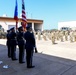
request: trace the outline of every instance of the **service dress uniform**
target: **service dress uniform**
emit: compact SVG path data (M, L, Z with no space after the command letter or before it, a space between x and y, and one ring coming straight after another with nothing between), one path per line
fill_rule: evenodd
M11 28L10 39L11 37L10 45L11 43L11 59L13 60L17 60L16 55L16 48L17 42L15 30L14 28Z
M26 56L27 68L33 68L36 67L32 65L33 55L34 50L35 46L35 38L33 33L31 33L32 29L32 28L28 26L29 27L26 27L27 30L24 35L24 38L26 41L25 47L26 51Z
M6 44L8 49L8 56L10 59L11 55L11 50L10 39L10 30L7 30L7 35L6 36L7 40Z
M24 59L25 53L25 41L23 37L24 33L23 32L23 28L21 27L19 27L18 30L19 31L17 35L17 38L19 50L19 63L25 63Z

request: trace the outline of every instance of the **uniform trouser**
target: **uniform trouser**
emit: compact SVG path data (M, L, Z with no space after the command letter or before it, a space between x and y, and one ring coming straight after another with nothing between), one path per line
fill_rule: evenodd
M55 44L55 37L52 37L51 41L52 39L52 44Z
M63 37L61 35L60 39L61 37L61 42L63 42Z
M33 50L30 50L26 49L26 57L27 67L32 66L33 54Z
M11 58L12 60L16 59L16 46L13 46L12 44L11 49Z
M9 45L7 45L8 51L8 57L11 57L11 46Z
M23 45L19 45L19 60L20 64L22 62L24 62L25 50L25 46Z

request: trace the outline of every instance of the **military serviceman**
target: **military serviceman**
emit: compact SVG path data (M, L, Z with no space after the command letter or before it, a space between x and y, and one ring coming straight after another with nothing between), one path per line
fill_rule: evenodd
M47 37L46 32L44 32L43 35L43 39L46 40L47 40L46 35Z
M17 41L16 37L15 28L14 27L10 29L11 31L10 35L10 39L11 51L11 59L13 60L17 60L16 55L16 49Z
M10 39L10 30L7 30L7 36L6 34L7 39L6 46L7 44L8 52L8 56L10 59L11 55L11 50Z
M35 38L33 33L32 32L32 27L28 26L26 28L27 31L24 33L24 38L26 41L25 47L26 51L26 56L27 68L33 68L36 67L32 65L33 55L35 44Z
M65 40L68 41L68 31L65 31Z
M59 36L62 43L63 41L64 31L60 31L59 34Z
M76 43L76 30L73 31L74 40Z
M69 33L70 37L70 42L73 42L73 33L74 35L73 30L70 30L70 35Z
M56 40L59 40L59 30L58 30L55 32L56 36Z
M51 32L51 38L52 44L55 44L55 31Z
M41 40L41 32L39 30L37 33L38 36L38 40Z
M25 53L25 41L23 37L24 33L23 31L23 27L22 26L18 28L19 33L18 31L17 35L17 39L19 48L19 63L25 63L24 59Z

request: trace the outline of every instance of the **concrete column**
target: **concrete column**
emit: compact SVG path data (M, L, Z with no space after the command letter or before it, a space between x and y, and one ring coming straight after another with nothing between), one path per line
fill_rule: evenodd
M45 30L44 29L42 23L41 26L41 31Z
M34 31L34 22L32 22L32 28Z

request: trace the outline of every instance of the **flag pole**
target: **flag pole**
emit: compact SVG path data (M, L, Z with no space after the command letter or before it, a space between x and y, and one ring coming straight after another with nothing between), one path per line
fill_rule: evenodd
M17 33L18 25L18 21L16 21L16 31Z

